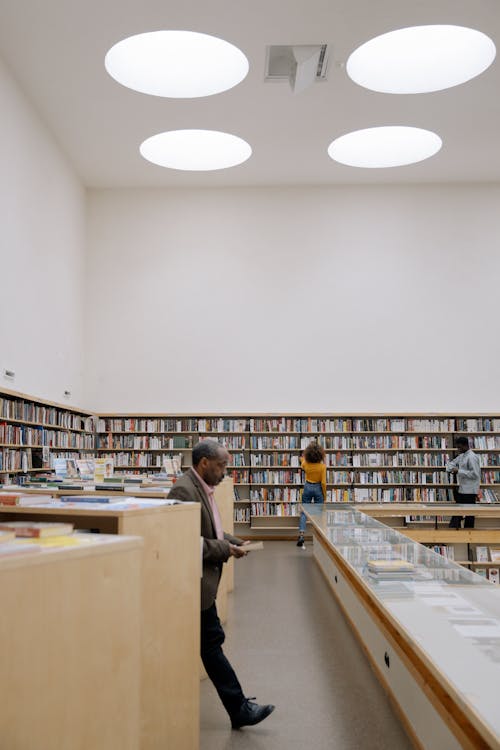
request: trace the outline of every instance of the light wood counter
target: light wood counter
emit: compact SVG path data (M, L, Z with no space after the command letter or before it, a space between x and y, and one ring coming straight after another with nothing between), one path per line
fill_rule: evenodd
M102 533L133 535L142 537L144 544L141 583L142 607L142 628L141 649L142 669L141 692L141 750L196 750L199 746L199 669L200 557L200 513L197 504L184 504L125 510L113 509L113 505L101 510L74 506L53 508L0 506L0 518L44 520L72 521L76 528L98 530Z
M0 683L0 746L8 750L137 750L139 743L141 539L96 539L87 545L61 549L48 549L21 555L0 557L0 585L2 593L2 616L0 620L0 661L2 665L2 679Z

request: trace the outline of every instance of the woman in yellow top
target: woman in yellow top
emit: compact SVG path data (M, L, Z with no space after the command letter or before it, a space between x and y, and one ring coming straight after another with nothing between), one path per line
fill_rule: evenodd
M318 443L312 442L306 448L301 459L301 467L305 473L305 482L301 502L304 503L321 503L325 502L327 497L326 480L325 450ZM306 517L303 511L301 514L299 524L299 537L296 545L305 550L304 534L306 529Z

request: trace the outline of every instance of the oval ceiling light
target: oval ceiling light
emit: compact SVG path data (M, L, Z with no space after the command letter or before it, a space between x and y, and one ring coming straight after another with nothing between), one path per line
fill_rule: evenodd
M238 48L222 39L197 32L164 30L135 35L127 38L114 45L105 56L105 68L110 75L121 84L136 91L156 96L175 98L191 98L208 96L228 90L242 81L248 73L249 65L247 58Z
M235 166L247 160L252 152L250 145L242 139L234 135L218 131L186 129L160 133L149 138L140 145L140 153L147 160L160 166L178 170L195 171L206 171L223 169Z
M465 27L450 25L427 25L405 28L389 32L374 38L357 48L349 57L346 66L347 73L354 82L368 89L383 93L410 94L438 91L461 84L477 76L490 66L496 55L496 47L492 40L482 32Z
M442 140L436 133L423 129L405 126L383 126L354 131L335 139L328 148L328 154L334 160L344 165L365 168L384 168L408 165L427 159L437 153L442 145Z

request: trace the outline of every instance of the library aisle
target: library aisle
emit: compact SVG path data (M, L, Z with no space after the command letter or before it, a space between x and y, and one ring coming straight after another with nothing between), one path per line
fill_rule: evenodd
M286 750L309 747L320 750L409 750L412 746L391 706L313 560L310 545L305 552L290 542L265 542L265 548L235 562L235 591L230 597L225 649L248 696L256 696L259 703L275 703L276 711L260 725L233 731L211 683L205 679L201 684L201 729L200 750Z

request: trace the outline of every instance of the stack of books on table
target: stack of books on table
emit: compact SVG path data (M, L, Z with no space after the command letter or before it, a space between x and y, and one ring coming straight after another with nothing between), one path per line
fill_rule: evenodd
M79 535L73 535L73 524L69 523L47 522L36 522L28 520L24 521L6 521L0 522L0 542L7 533L6 543L0 543L0 557L4 555L22 554L39 551L44 547L62 547L78 545L87 541Z
M8 492L0 492L0 505L11 506L29 506L39 504L49 503L53 496L47 495L27 494Z
M59 536L65 536L73 533L74 527L72 523L58 522L36 522L28 520L24 521L15 520L17 521L4 521L0 522L0 531L6 531L14 534L16 538L39 538Z
M101 504L105 504L122 503L130 498L124 496L114 495L103 496L95 494L96 495L79 495L61 496L57 499L62 503L78 503Z
M416 568L414 564L401 558L392 558L390 559L375 559L367 561L367 569L370 576L377 580L411 580L415 574Z

